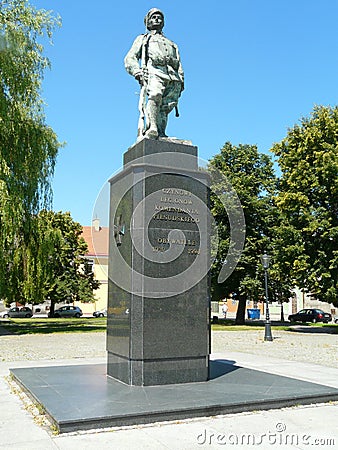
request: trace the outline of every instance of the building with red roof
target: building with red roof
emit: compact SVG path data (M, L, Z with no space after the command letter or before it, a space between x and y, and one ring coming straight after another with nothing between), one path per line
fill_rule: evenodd
M99 219L94 219L92 225L93 226L83 226L82 236L85 240L88 246L88 252L84 256L92 262L95 278L101 283L100 288L93 292L96 299L94 303L85 303L75 302L75 304L81 308L84 314L91 314L95 311L105 309L107 308L108 288L108 260L109 238L109 227L101 227L100 224Z

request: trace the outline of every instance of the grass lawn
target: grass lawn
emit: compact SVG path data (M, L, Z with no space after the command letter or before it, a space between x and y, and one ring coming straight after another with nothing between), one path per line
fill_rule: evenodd
M245 325L235 325L234 320L226 319L219 319L217 323L212 323L211 329L217 331L255 331L262 330L265 326L264 321L246 321ZM274 329L289 331L291 327L287 324L288 325L282 324L273 324L270 326Z
M93 332L106 331L106 318L30 318L28 319L14 319L0 320L0 326L4 328L8 331L16 335L35 334L66 333L73 333L75 332L80 333Z
M261 330L265 327L265 323L263 320L251 321L247 320L245 325L235 325L234 320L228 319L219 319L217 323L212 323L211 329L215 331L255 331ZM310 323L292 323L294 324L277 322L271 321L271 329L276 330L293 331L295 326L304 326L310 329L315 328L323 328L327 329L327 332L331 334L338 334L338 324L328 324L318 323L314 324Z
M37 334L66 333L81 333L106 331L107 318L30 318L28 319L12 319L0 320L0 327L4 328L11 333L16 335ZM234 320L228 319L219 319L217 323L213 323L211 327L212 331L253 331L262 330L265 325L264 320L251 321L247 320L245 325L235 325ZM338 334L338 324L324 324L320 323L314 324L302 324L300 323L291 325L288 323L272 322L272 330L276 330L293 331L295 325L305 326L309 331L313 328L326 328L328 333Z

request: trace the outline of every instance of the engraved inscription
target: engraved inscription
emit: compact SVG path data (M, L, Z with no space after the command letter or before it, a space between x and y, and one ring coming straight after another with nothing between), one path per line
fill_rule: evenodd
M157 213L159 214L155 214L154 219L157 220L174 221L179 222L183 222L196 223L200 222L200 219L198 218L194 218L190 216L182 216L167 214Z
M160 211L173 212L199 215L199 211L197 209L191 208L178 207L170 206L166 206L155 204L155 211Z
M168 250L170 244L171 245L177 245L186 247L186 250L188 254L193 255L199 255L200 253L200 249L198 248L193 248L199 245L194 239L175 239L164 237L158 237L157 240L156 245L152 247L154 253L155 252L164 252Z
M191 196L192 195L191 192L187 191L183 189L175 188L162 188L162 192L166 194L173 195L187 196Z
M193 203L191 199L179 198L175 197L171 197L161 196L160 201L164 203L172 203L179 204L190 205Z
M162 238L158 238L158 243L165 244L170 244L183 245L194 246L196 245L196 241L195 240L185 239L176 239Z
M193 206L192 193L186 190L177 188L162 188L160 198L158 203L155 203L154 208L155 213L153 217L156 220L180 222L198 223L201 220L197 217L191 217L199 215L199 210Z
M154 204L154 214L152 218L153 220L166 222L176 222L194 223L198 224L200 221L200 211L194 205L194 197L192 193L184 189L176 188L162 188L159 194L158 200ZM160 236L155 241L152 246L153 252L166 252L171 245L177 246L181 246L185 249L183 252L193 256L200 255L199 242L193 239L176 239ZM164 225L164 227L171 227L169 225Z

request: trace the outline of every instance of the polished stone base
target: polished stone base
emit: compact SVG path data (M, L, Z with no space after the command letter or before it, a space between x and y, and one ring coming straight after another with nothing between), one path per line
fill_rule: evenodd
M127 384L139 386L146 386L172 384L186 383L206 381L208 379L209 363L209 356L189 358L175 358L144 360L134 360L116 355L108 352L108 357L107 372L110 376Z
M174 385L154 386L134 386L126 385L106 376L106 364L12 369L10 371L14 378L28 393L36 401L43 406L49 416L61 433L89 429L140 424L199 417L308 404L338 400L338 389L254 370L239 367L226 360L215 360L210 363L210 380L206 382L198 382Z

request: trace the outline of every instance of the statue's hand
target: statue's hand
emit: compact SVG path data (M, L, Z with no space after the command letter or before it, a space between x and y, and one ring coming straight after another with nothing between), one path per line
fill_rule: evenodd
M145 66L145 68L143 68L143 79L144 83L147 83L148 81L149 75L148 70Z
M140 85L143 85L143 76L142 72L140 72L135 75L135 79L139 82Z
M146 68L141 71L135 74L135 79L140 83L138 84L142 85L142 86L148 82L148 70Z

